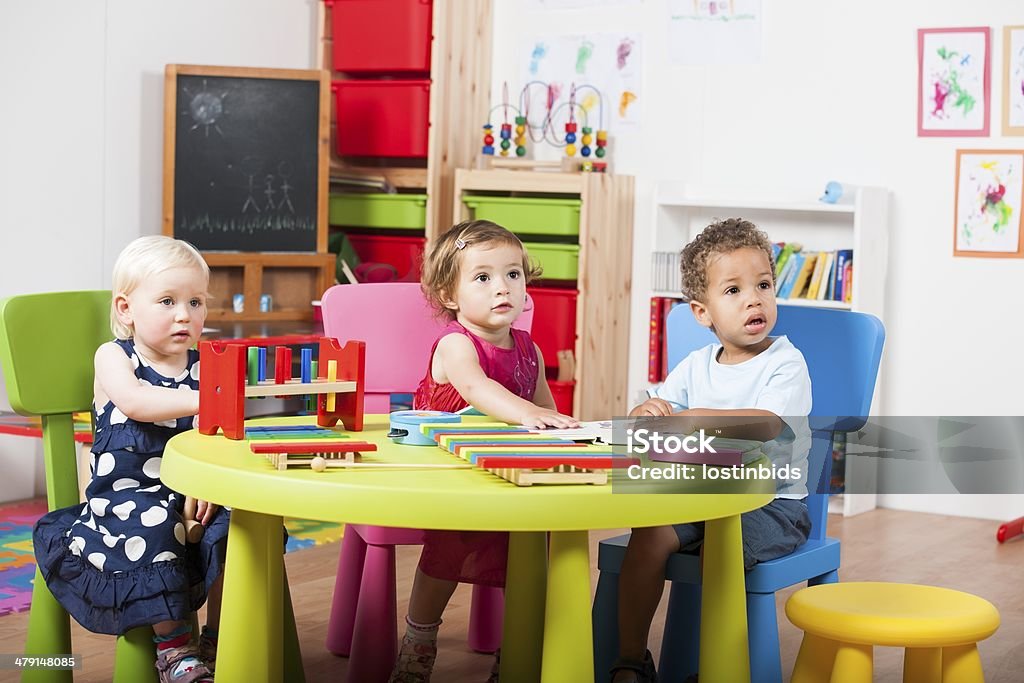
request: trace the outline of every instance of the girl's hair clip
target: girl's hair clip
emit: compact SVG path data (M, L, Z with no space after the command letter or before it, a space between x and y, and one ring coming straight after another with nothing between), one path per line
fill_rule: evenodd
M455 247L460 250L464 249L466 246L466 242L460 238L458 238L455 242Z

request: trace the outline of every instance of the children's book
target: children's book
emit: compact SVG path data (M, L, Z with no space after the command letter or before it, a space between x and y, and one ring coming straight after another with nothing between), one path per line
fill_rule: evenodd
M825 265L824 265L817 295L817 300L826 300L830 298L832 283L833 279L832 275L834 267L835 257L835 252L828 252L826 255Z
M690 464L704 464L725 467L747 465L755 461L762 456L762 442L750 440L715 437L711 445L715 452L703 452L689 453L684 451L669 453L658 453L650 455L651 461Z
M792 288L786 298L799 298L805 289L813 271L815 263L817 259L815 254L809 254L804 261Z
M826 260L827 256L825 252L819 252L815 260L815 266L809 284L807 294L807 299L818 299L817 294L821 283Z
M779 285L777 294L777 298L788 298L798 275L802 268L806 258L803 254L797 253L792 256L790 260L792 264L789 268L788 272Z
M848 261L852 260L853 252L851 249L844 249L836 251L836 264L834 270L834 275L833 290L831 299L835 301L844 301L844 296L843 283L845 272L845 266Z

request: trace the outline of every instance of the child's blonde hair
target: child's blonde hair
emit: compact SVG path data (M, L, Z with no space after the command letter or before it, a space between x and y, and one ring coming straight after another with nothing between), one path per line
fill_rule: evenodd
M166 270L179 267L191 267L200 269L208 285L210 268L196 248L187 242L162 235L138 237L124 248L114 263L112 281L112 300L110 316L111 330L117 339L129 339L135 333L131 326L123 324L117 317L116 300L118 295L129 295L144 280Z
M541 268L530 259L526 249L518 237L503 227L486 219L460 222L443 234L424 258L421 281L421 288L428 301L439 314L455 320L456 312L444 305L454 297L462 260L461 256L464 249L471 246L490 246L505 245L517 247L522 250L523 275L527 284L541 274Z
M707 277L708 265L712 256L718 254L726 254L741 248L752 248L761 250L766 254L773 274L773 285L775 284L774 271L774 258L770 241L766 234L751 222L740 218L731 218L717 221L709 225L688 244L682 249L681 257L682 293L687 300L705 302L708 284Z

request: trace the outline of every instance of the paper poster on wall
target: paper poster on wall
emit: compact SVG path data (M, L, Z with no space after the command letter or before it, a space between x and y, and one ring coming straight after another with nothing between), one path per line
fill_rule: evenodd
M959 28L919 29L918 34L918 136L989 136L990 75L989 28L985 27Z
M669 0L669 57L672 64L686 65L729 64L757 64L761 58L761 0Z
M1021 210L1024 197L1024 150L957 150L954 255L978 257L1024 257L1024 242L1021 235Z
M564 147L565 124L569 116L569 102L572 89L576 85L574 116L579 126L608 131L613 137L640 125L643 100L641 90L641 42L639 34L615 34L607 33L528 37L520 44L519 82L509 82L509 104L524 111L529 123L530 138L536 149ZM494 124L504 115L499 107L491 115ZM541 153L538 158L551 158L551 153ZM548 141L546 145L537 145L540 140Z
M1024 135L1024 26L1006 26L1004 30L1003 38L1004 50L1004 71L1006 88L1003 99L1003 118L1002 134L1019 136Z
M644 0L532 0L533 9L548 9L552 10L575 9L596 8L605 6L622 5L632 5L639 4Z

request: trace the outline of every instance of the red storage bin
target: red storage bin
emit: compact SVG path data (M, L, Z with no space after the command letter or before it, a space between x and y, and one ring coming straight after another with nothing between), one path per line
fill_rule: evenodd
M340 156L395 157L426 158L428 151L429 106L430 79L409 80L358 80L336 81L331 85L336 98L337 150Z
M551 390L557 412L566 415L573 415L574 381L557 381L549 380L548 383Z
M332 12L333 67L336 71L359 74L382 73L430 73L432 0L326 0Z
M346 233L361 262L388 263L396 269L398 280L419 281L420 271L426 238L418 237L360 234Z
M575 351L576 329L576 311L578 291L573 289L564 289L544 287L529 287L528 292L534 302L534 315L531 333L532 338L539 346L544 357L545 366L558 368L557 351L565 349Z

